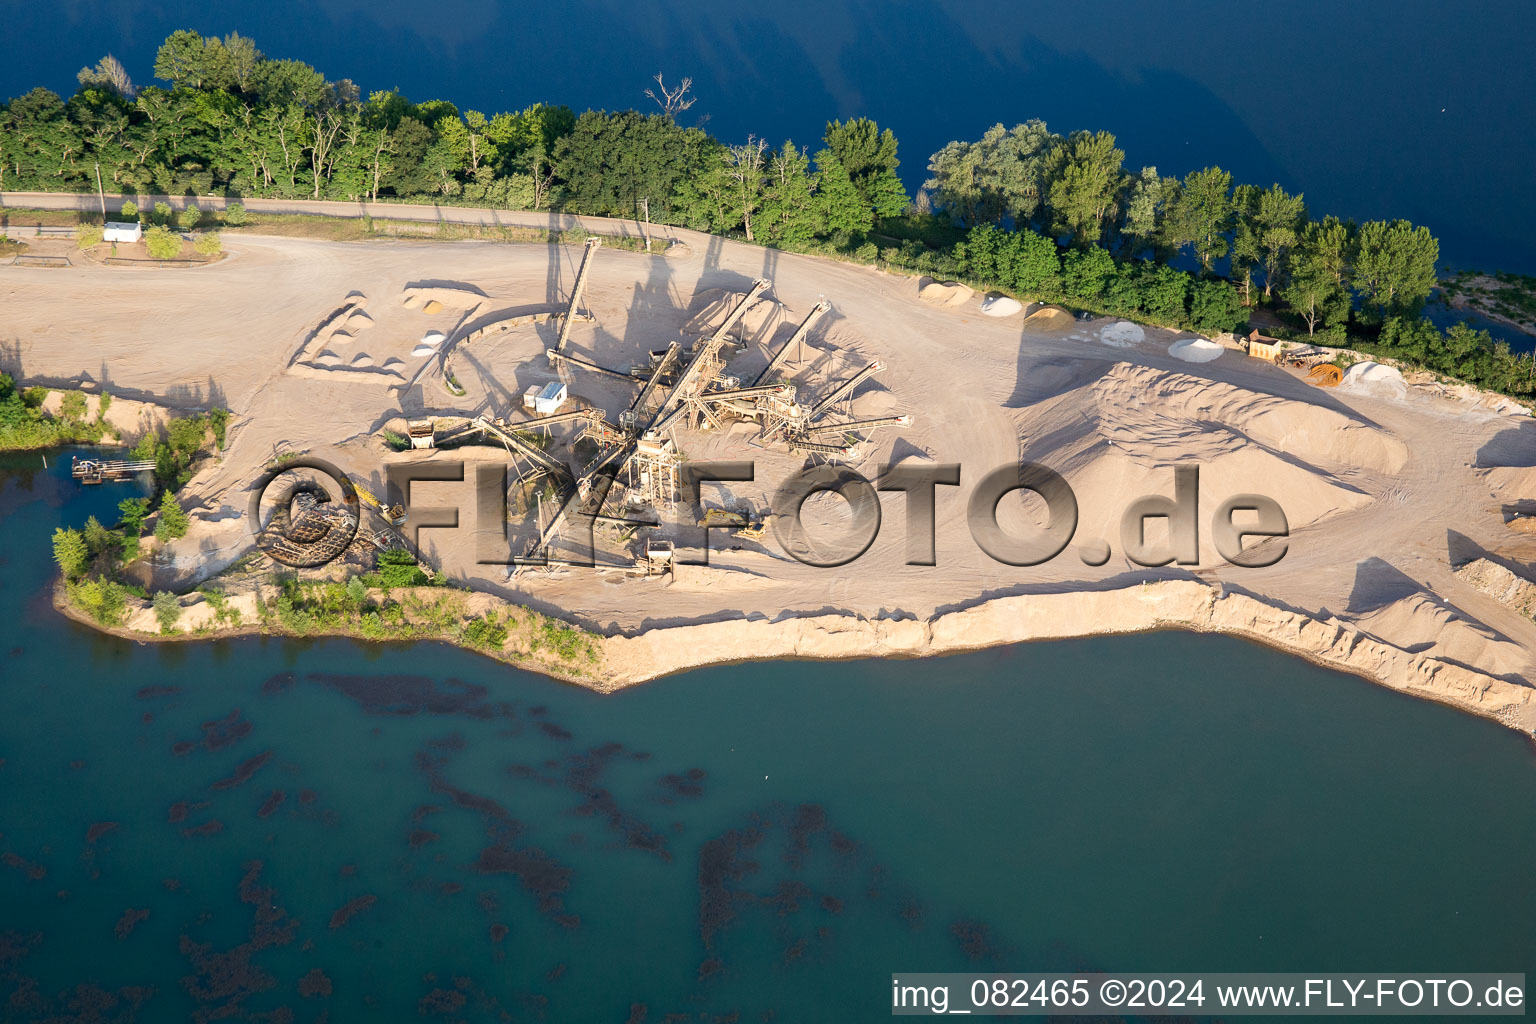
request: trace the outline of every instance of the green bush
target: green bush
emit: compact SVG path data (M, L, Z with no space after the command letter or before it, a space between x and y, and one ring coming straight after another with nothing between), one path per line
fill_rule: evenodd
M427 585L429 581L425 573L419 566L414 556L408 551L393 549L380 553L377 559L377 571L365 575L363 579L366 585L386 590L396 587L409 587Z
M382 431L383 438L388 446L395 451L403 451L409 449L410 443L409 438L388 429Z
M195 251L205 256L214 256L222 252L222 242L218 233L213 230L199 234L194 243Z
M98 244L102 241L104 232L101 226L91 223L82 223L75 228L75 237L77 248L84 250Z
M63 394L61 405L61 415L67 420L83 420L86 412L87 404L85 395L77 390Z
M173 216L173 212L171 208L167 203L161 202L156 202L153 207L151 218L154 224L163 226L168 225L172 222Z
M139 209L137 203L131 200L125 200L120 207L119 217L124 221L132 221L138 219L139 213Z
M180 237L162 225L157 225L145 232L144 243L151 257L162 260L175 258L180 252L181 246Z
M488 650L500 650L506 643L508 636L507 629L494 614L487 613L484 617L471 619L465 622L460 632L460 638L463 643L475 647Z
M190 204L177 215L177 222L184 231L193 231L202 220L202 211L196 204Z
M154 613L159 624L162 634L170 634L176 632L175 627L181 616L182 609L175 595L165 591L161 591L155 594L152 602Z
M246 210L240 202L229 203L225 208L222 218L225 224L232 226L239 226L245 224L248 218Z

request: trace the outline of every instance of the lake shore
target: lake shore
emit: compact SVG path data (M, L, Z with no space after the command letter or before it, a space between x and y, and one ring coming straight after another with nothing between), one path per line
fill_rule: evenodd
M1536 690L1471 668L1415 654L1374 638L1338 620L1322 620L1246 595L1192 581L1164 581L1114 590L1002 597L926 620L902 619L873 620L844 615L790 617L776 621L735 619L647 630L633 635L591 636L596 652L590 662L569 663L536 654L515 637L496 649L457 640L454 629L417 636L406 642L447 642L519 668L606 694L706 666L764 660L831 660L928 657L1023 643L1176 629L1238 636L1410 695L1442 703L1501 723L1536 739ZM103 627L72 605L57 586L53 604L62 613L85 626L138 642L200 641L258 635L371 639L355 626L296 633L265 619L233 625L215 624L164 635L155 628L149 602L138 602L128 617L133 626ZM528 612L482 594L466 595L437 588L416 588L412 595L464 602L458 622L491 612L514 616ZM232 599L242 608L256 608L245 590ZM188 609L206 604L194 593Z

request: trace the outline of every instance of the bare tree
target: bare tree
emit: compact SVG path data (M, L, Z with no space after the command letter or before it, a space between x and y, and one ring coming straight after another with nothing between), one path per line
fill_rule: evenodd
M82 68L76 78L82 86L112 89L131 102L136 97L137 91L123 65L109 53L93 68Z
M660 97L654 90L647 88L644 93L659 105L667 117L674 117L694 105L698 98L687 94L691 91L692 77L684 77L676 88L670 90L665 86L662 73L657 73L654 78L660 91Z

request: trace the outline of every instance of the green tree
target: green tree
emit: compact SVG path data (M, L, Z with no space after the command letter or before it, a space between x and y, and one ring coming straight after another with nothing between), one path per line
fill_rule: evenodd
M1169 201L1178 188L1178 180L1161 178L1155 167L1144 167L1138 175L1131 179L1126 190L1125 209L1120 231L1122 256L1134 257L1150 253L1154 258L1165 261L1170 254L1163 237L1163 223Z
M930 177L924 186L934 206L947 212L967 227L1010 219L1021 225L1034 222L1044 196L1048 158L1061 140L1050 132L1043 121L1035 120L1007 129L997 123L976 142L951 142L931 157L929 164Z
M908 207L910 200L898 176L897 140L890 129L880 130L876 122L865 117L827 123L823 143L843 168L863 201L877 218L899 217Z
M1304 247L1293 260L1289 279L1279 295L1307 325L1309 336L1314 336L1320 326L1342 326L1348 318L1350 303L1348 291L1330 266L1325 255L1311 252Z
M89 561L89 552L84 538L80 531L73 529L60 527L55 529L53 537L53 555L67 580L78 579L83 573Z
M180 228L185 231L193 231L202 220L202 210L195 204L190 204L177 215L177 222Z
M142 534L143 524L148 515L150 502L148 498L139 497L121 499L118 507L122 518L121 523L124 529L130 531L136 536Z
M138 205L133 200L124 200L121 205L119 215L122 220L131 222L132 221L138 219L139 211Z
M766 240L771 244L800 244L812 238L822 228L818 208L813 196L811 177L808 170L810 161L791 141L787 141L769 162L760 218Z
M210 231L199 234L194 243L195 252L207 256L218 255L222 250L222 242L218 232Z
M151 257L158 259L172 259L179 255L182 243L180 237L166 227L157 224L149 229L144 236L144 244Z
M1164 229L1169 244L1174 248L1189 246L1203 269L1209 274L1215 261L1225 256L1229 250L1225 234L1231 227L1233 208L1230 174L1214 166L1187 175L1166 213Z
M1123 151L1116 147L1114 136L1107 132L1076 132L1054 149L1047 164L1047 199L1052 233L1070 235L1074 245L1085 247L1098 244L1102 240L1108 221L1112 223L1124 182Z
M162 542L166 542L184 537L189 530L190 520L187 514L180 506L169 491L164 491L159 508L159 519L155 531L155 537Z
M241 226L247 222L247 212L242 203L234 202L227 205L223 212L222 218L225 224L232 226Z
M1366 307L1379 318L1414 315L1420 310L1435 284L1435 265L1439 256L1438 242L1426 228L1415 226L1404 220L1368 222L1360 226L1352 272L1353 283Z
M1117 275L1117 266L1106 250L1096 247L1085 249L1075 249L1068 252L1063 260L1063 285L1067 296L1092 304L1104 294L1107 283Z
M1212 334L1231 331L1243 322L1244 316L1236 292L1228 282L1219 280L1203 280L1194 282L1190 295L1189 321L1195 330L1207 334Z
M816 196L820 217L827 231L852 235L866 232L873 226L873 211L865 202L850 178L847 171L828 148L816 153L817 179Z

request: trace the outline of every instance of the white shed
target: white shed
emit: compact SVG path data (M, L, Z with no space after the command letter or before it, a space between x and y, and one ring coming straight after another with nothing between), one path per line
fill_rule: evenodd
M549 415L555 413L568 398L568 389L566 383L555 381L542 386L532 385L524 392L524 405L539 415Z
M142 238L143 232L141 223L137 221L127 222L115 222L107 221L103 233L103 240L107 242L139 242Z

